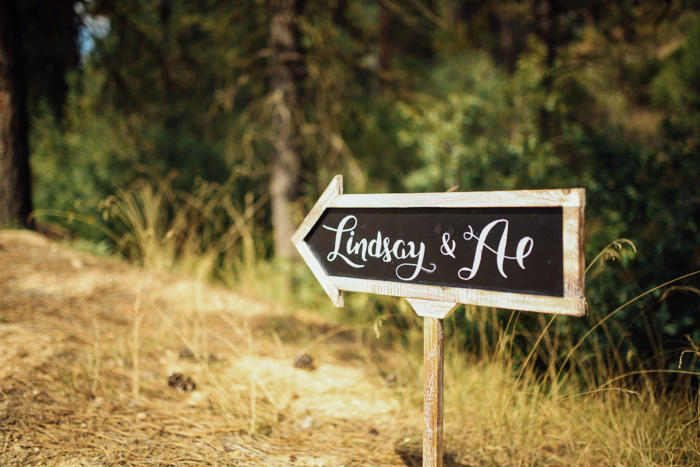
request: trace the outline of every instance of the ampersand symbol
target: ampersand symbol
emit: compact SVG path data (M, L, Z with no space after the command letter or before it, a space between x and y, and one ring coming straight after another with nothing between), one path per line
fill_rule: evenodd
M454 240L451 241L449 233L444 233L442 237L442 241L441 252L444 255L449 256L455 259L454 252L456 245ZM447 242L452 242L450 243Z

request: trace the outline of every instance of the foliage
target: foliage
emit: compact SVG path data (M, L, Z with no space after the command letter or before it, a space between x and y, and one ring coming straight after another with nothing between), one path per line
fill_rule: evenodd
M585 343L584 353L612 356L623 363L616 371L641 363L666 369L678 359L676 350L699 340L697 276L646 295L617 311L618 307L655 286L700 269L698 137L700 130L698 5L691 1L674 1L661 5L632 2L454 2L338 2L304 2L299 28L306 72L300 78L301 100L292 117L301 130L304 175L297 212L307 212L334 173L346 174L348 192L480 190L581 186L587 189L587 259L606 252L588 271L587 286L592 321L557 320L560 335L580 340L598 320L615 312ZM245 276L267 288L269 275L282 272L275 290L281 294L299 292L301 302L315 307L322 301L291 266L268 262L270 223L264 192L273 158L274 135L269 124L273 100L269 94L268 1L252 0L241 2L125 1L95 0L86 4L90 15L105 15L112 29L82 61L82 70L73 77L63 120L54 123L47 110L35 112L32 144L37 208L63 210L97 223L104 199L111 213L105 228L128 257L145 264L168 264L212 250L210 265L221 272L235 262L233 282ZM399 326L412 330L417 324L397 311L396 301L372 298L350 303L347 318L368 321L366 314L401 316ZM253 244L223 250L214 237L232 238L236 231ZM478 316L454 325L467 333L480 324ZM637 246L618 249L607 245L622 237ZM527 356L531 344L515 336L514 343ZM99 236L94 229L68 225L82 235ZM168 249L165 262L152 256L156 248ZM525 334L541 323L528 321L521 329ZM158 179L174 169L179 177ZM141 181L144 165L151 177Z
M527 189L558 186L571 179L550 144L540 138L536 122L537 112L544 98L541 89L542 70L532 57L523 58L515 76L511 78L498 68L487 55L478 52L444 59L444 63L435 68L426 87L438 95L416 95L412 102L400 101L396 106L405 123L398 131L398 139L404 146L416 150L421 166L406 174L405 186L409 191L444 190L457 186L462 190Z
M307 213L334 173L345 174L347 192L486 190L581 186L586 188L587 317L578 319L463 306L445 321L447 445L469 454L462 462L481 465L635 465L691 465L698 462L698 359L700 296L700 168L698 146L700 132L700 27L697 2L686 0L664 2L440 1L388 2L383 1L304 2L299 28L306 73L300 77L301 100L292 117L301 130L304 176L297 212ZM88 13L107 17L111 28L69 78L70 90L60 120L34 90L31 141L36 206L45 219L58 219L76 235L107 244L143 267L196 275L284 305L283 309L302 317L307 309L340 326L332 329L324 322L317 337L290 316L269 328L270 348L306 339L310 348L337 334L354 333L358 350L379 375L392 377L410 409L420 406L422 322L403 299L348 293L345 310L333 309L307 267L272 259L267 186L275 136L269 124L274 102L269 93L268 1L95 0L85 3ZM186 313L178 323L161 323L177 344L185 336L207 347L202 313L195 321ZM128 336L136 350L143 311L134 310L135 322ZM251 432L255 429L254 395L251 399ZM225 408L227 397L222 391L218 404Z
M88 228L82 223L71 223L70 214L74 213L95 220L102 214L99 205L104 199L120 186L129 182L133 174L133 166L137 161L137 152L124 122L116 113L104 112L99 119L94 117L95 110L85 98L73 97L67 106L65 119L61 129L47 109L32 119L31 159L34 187L34 204L38 211L49 209L67 212L69 216L62 224L82 236L97 239L101 235L93 228Z

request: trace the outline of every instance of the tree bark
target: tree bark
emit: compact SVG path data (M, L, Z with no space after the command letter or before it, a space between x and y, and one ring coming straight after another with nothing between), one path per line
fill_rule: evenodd
M13 222L25 226L29 225L28 216L32 210L28 139L28 122L25 92L23 83L18 21L19 17L15 0L0 1L0 226Z
M57 122L61 122L64 115L64 106L67 99L69 89L66 73L77 68L78 64L77 21L75 8L76 0L23 0L16 5L19 11L19 20L22 25L22 53L27 93L27 105L31 112L37 109L42 102L47 103L52 111Z
M389 83L390 70L392 54L392 32L391 24L392 22L391 13L385 2L381 1L380 4L379 29L379 54L378 61L379 93L383 95L387 94Z
M301 138L298 119L299 93L298 79L301 75L302 64L298 30L298 0L272 0L271 5L272 9L269 36L271 55L270 61L271 65L272 121L274 156L271 172L270 188L275 255L280 258L294 259L298 257L291 242L291 237L296 229L294 217L294 204L299 194L302 168L302 159L300 154Z

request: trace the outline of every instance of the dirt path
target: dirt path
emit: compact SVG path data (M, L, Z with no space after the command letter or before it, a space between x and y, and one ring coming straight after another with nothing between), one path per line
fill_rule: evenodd
M80 254L28 231L0 231L0 466L241 465L420 465L420 413L405 405L363 353L362 339L352 333L339 332L310 313L295 313L191 280L162 277L117 262ZM313 359L312 365L304 365L304 351Z

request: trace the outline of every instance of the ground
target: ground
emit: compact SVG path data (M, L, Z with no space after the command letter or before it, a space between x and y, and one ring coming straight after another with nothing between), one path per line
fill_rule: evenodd
M114 260L84 254L30 231L0 231L0 466L245 465L420 465L421 435L421 409L399 397L401 389L363 353L365 334L326 323L311 311L292 310L190 279L160 275Z

